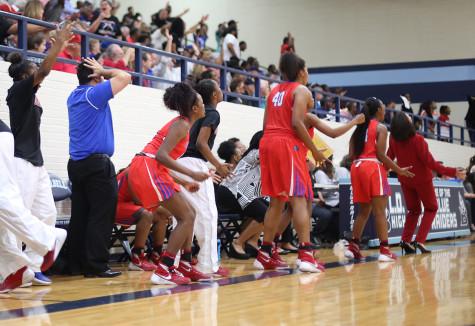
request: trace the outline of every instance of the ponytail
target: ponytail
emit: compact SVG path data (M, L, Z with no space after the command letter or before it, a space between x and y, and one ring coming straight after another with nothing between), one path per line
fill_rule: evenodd
M360 156L364 149L366 138L366 133L370 122L375 116L382 104L381 100L374 97L366 99L362 112L365 116L365 122L357 126L351 137L350 142L353 148L352 156L351 159L354 160Z

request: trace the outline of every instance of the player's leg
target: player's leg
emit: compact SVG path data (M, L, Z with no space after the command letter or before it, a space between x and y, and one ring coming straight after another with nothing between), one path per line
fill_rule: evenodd
M158 266L151 279L154 284L188 284L191 280L176 273L174 266L175 258L179 250L185 245L186 241L192 237L195 218L196 214L194 209L191 205L185 198L181 192L175 192L171 197L165 200L162 204L175 218L177 221L177 225L171 233L169 239L167 249L162 255Z
M400 244L403 249L407 253L415 253L415 250L411 243L422 209L421 208L421 201L415 188L401 183L401 188L403 193L406 205L407 212L403 230Z
M388 232L386 211L388 196L381 196L372 198L372 210L375 220L376 231L380 242L380 254L378 260L388 262L393 261L397 258L389 249L388 238Z
M169 224L169 220L172 214L162 207L159 207L154 211L153 216L152 241L152 250L150 254L150 260L156 264L158 264L159 258L162 253L166 235L167 228Z
M259 269L274 269L278 268L280 264L272 258L274 247L273 241L279 225L281 215L285 207L285 201L279 198L273 197L270 201L269 207L267 210L264 220L264 232L263 241L257 257L254 262L254 266Z
M364 256L362 255L359 247L362 234L367 222L371 212L372 208L371 203L359 203L358 209L358 213L353 225L352 238L349 244L348 250L345 251L345 256L350 259L363 260Z
M429 253L430 251L425 248L424 244L433 222L436 216L438 208L435 192L433 185L431 183L430 187L426 185L421 185L417 188L417 192L419 197L422 201L424 208L424 212L420 226L415 240L418 248L424 253Z

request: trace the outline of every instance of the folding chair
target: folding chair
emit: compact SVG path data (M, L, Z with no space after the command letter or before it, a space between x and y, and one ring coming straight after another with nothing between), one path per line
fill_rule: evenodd
M241 225L243 221L242 217L238 214L218 214L218 237L221 241L221 248L225 248L226 252L228 252L228 247L233 241L237 233L239 233Z

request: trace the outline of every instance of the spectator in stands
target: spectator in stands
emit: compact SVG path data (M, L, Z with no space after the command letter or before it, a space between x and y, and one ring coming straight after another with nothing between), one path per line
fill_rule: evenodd
M43 19L44 9L43 4L38 0L29 0L26 4L26 5L23 12L23 16L35 19L41 20Z
M251 78L246 78L244 82L244 95L250 96L253 97L255 96L255 84L253 79ZM243 104L245 105L258 107L258 104L256 100L247 99L243 99Z
M71 0L49 0L45 7L45 11L44 16L45 20L51 22L61 22L69 18L73 15L80 13L78 11L71 2Z
M232 93L243 94L245 93L245 87L243 79L239 77L235 77L231 82L230 86L230 90ZM242 99L238 97L228 96L228 102L238 104L243 104L243 100Z
M284 37L283 42L281 46L280 53L281 55L288 52L295 52L295 42L294 38L290 32L289 31L286 37Z
M208 37L207 32L208 34L208 25L204 23L200 23L200 24L196 31L193 35L194 41L199 50L206 48L206 44Z
M181 13L175 17L171 17L172 8L169 3L170 2L167 2L165 8L161 9L156 13L152 15L151 19L152 21L152 25L161 28L166 25L169 25L174 19L183 17L185 14L189 12L189 8L186 9Z
M440 140L445 141L449 141L450 137L450 126L449 122L450 118L449 117L451 113L451 111L450 107L446 105L442 105L440 108L440 114L438 118L440 122Z
M220 23L215 33L215 38L217 46L216 52L221 52L222 48L222 43L227 31L227 27L226 23Z
M129 63L134 53L134 49L130 48L124 53L123 49L119 45L115 44L110 44L106 50L103 59L103 65L109 67L124 70L129 70Z
M401 111L407 113L411 115L411 117L413 116L414 112L411 106L411 95L408 93L407 93L403 95L400 95L401 100L402 98L403 103L401 107Z
M44 33L40 32L28 37L28 43L27 41L28 51L44 54L43 53L45 52L46 48L46 36ZM37 63L35 64L40 65L43 60L43 58L36 57L32 56L28 56L27 59L32 62Z
M237 143L231 140L227 140L227 141L222 142L218 148L217 152L219 157L225 161L231 168L231 170L235 170L234 169L240 160L241 158L242 153L240 149L238 148Z
M94 59L99 60L99 59L101 55L101 50L100 41L96 39L91 39L89 42L89 57Z
M123 16L121 24L126 26L131 27L136 17L135 16L134 8L131 6L130 5L127 9L127 12Z
M470 129L468 131L470 139L472 143L472 147L475 147L475 97L468 95L467 98L469 105L469 107L467 113L465 117L466 127Z
M58 58L63 58L71 60L80 61L81 57L81 47L80 45L81 39L80 35L76 34L67 42L66 48L65 46L64 50L58 55ZM53 67L53 71L54 70L70 73L76 73L76 65L74 64L62 62L56 62Z
M110 159L114 152L114 136L109 101L131 82L131 76L122 70L112 69L105 69L94 59L85 58L78 67L77 72L79 85L71 94L68 99L69 133L70 138L69 147L70 159L68 163L68 174L72 184L72 204L68 238L69 270L74 275L82 272L87 277L113 277L120 276L120 272L113 271L108 267L109 253L109 245L117 202L117 184L115 168Z
M17 180L25 206L32 214L51 227L55 226L57 213L52 194L50 180L44 164L41 148L40 126L43 109L36 95L41 84L50 72L56 59L64 45L71 36L71 24L66 24L56 35L56 41L46 57L38 68L35 64L23 59L20 53L13 53L9 55L10 66L8 71L14 82L8 91L6 100L10 113L10 123L15 142L15 163ZM34 282L39 285L51 285L51 280L41 273L42 257L28 247L25 252L32 262L30 267L35 274Z
M112 14L112 2L108 0L102 0L100 3L100 11L95 13L93 20L101 19L100 20L96 29L89 31L105 37L118 38L121 34L120 28L121 26L119 21L117 17ZM103 48L109 46L108 42L104 42L105 44Z
M223 41L224 59L225 62L229 63L231 60L231 58L236 58L234 59L240 60L241 59L241 55L239 46L238 35L238 30L237 25L234 24L231 26L228 25L228 28L227 33Z
M130 33L130 29L128 26L122 25L120 31L121 29L121 34L120 39L123 41L130 43L134 43L134 39L131 37Z
M352 101L351 101L347 103L346 108L341 109L340 112L341 117L340 118L340 122L344 123L348 123L358 114L358 110L357 103Z
M421 118L429 118L422 120L422 130L426 138L435 139L435 123L437 106L434 100L429 100L422 103L420 107L419 114Z
M334 99L329 97L327 97L322 100L322 107L321 109L326 112L320 112L316 115L321 119L330 120L334 121L334 116L332 115L328 115L329 112L334 111L335 107Z
M247 50L247 43L244 41L240 41L239 43L239 47L241 54Z
M396 103L393 101L389 101L386 105L385 118L384 122L389 125L396 109Z
M94 19L94 8L92 3L88 1L85 1L81 7L80 9L80 13L79 20L82 22L86 23L88 26L93 23Z
M174 61L170 57L160 56L155 56L154 60L156 62L152 70L155 76L168 80L176 81L180 81L180 69L174 66ZM169 33L167 28L165 31L167 39L165 50L167 52L171 52L172 48L173 38ZM153 87L164 89L170 87L170 83L160 82L153 82Z
M2 16L2 19L0 19L0 45L5 45L7 40L10 35L14 35L18 33L18 23L4 18ZM28 35L32 35L39 32L44 32L49 29L41 26L31 24L27 24L27 31Z
M142 54L142 73L149 76L154 76L152 68L154 63L152 58L151 53L146 52ZM141 86L147 87L151 87L152 85L152 80L143 78Z

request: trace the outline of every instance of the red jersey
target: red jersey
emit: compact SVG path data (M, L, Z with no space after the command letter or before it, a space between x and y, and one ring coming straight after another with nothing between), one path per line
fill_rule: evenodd
M377 151L376 147L377 141L377 128L379 124L380 123L376 120L374 119L370 121L370 122L367 130L365 139L365 143L363 151L358 158L358 159L369 158L377 158Z
M267 99L266 118L264 129L264 135L275 134L273 135L289 136L293 136L298 139L292 126L292 112L294 101L293 93L300 84L295 82L287 82L278 85L272 89Z
M177 120L182 119L188 121L188 119L182 116L178 116L170 121L163 127L157 133L154 137L151 142L148 143L142 151L142 152L146 153L151 154L155 156L165 139L168 134L171 125ZM189 132L186 136L181 140L169 154L170 157L175 160L181 157L185 152L187 148L189 140Z
M55 62L55 63L52 68L54 70L61 71L63 72L76 74L76 65L67 63L59 62ZM58 58L64 58L78 61L81 59L79 58L75 58L70 55L66 50L64 50L58 54Z

